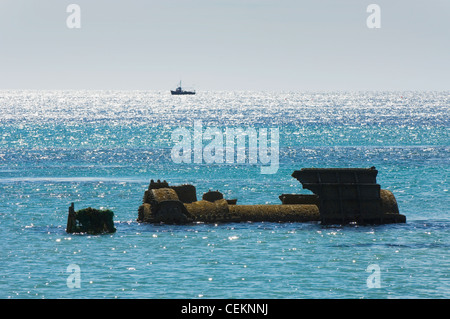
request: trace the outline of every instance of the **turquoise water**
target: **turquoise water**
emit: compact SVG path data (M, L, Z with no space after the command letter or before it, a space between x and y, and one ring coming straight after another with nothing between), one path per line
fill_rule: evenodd
M202 92L194 96L171 96L166 92L126 91L0 91L0 260L0 298L450 298L450 292L450 231L449 201L450 141L449 92L356 92L314 93L278 92ZM210 189L219 189L228 198L237 198L240 204L280 203L278 196L283 193L308 193L291 175L294 170L306 167L366 167L375 166L379 171L377 180L382 188L391 190L396 197L401 213L407 216L407 224L372 226L322 226L318 223L260 223L204 224L179 226L141 224L136 221L138 208L150 179L166 179L170 184L193 183L199 196ZM195 120L201 120L204 127L215 127L223 131L228 127L279 129L279 169L275 174L261 175L261 163L177 164L171 159L172 131L181 126L191 131ZM65 232L67 210L72 201L78 210L85 207L108 208L115 212L116 234L98 236L70 235ZM77 264L80 270L80 288L69 288L67 266ZM371 273L365 270L371 265L378 265L380 288L369 288L367 280Z

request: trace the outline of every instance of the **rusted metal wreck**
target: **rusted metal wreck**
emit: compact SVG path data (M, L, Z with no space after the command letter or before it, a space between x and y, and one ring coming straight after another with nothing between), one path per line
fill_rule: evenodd
M314 194L310 195L298 194L283 194L279 196L282 204L274 205L238 205L236 199L224 199L223 194L218 191L210 191L204 194L201 200L197 200L196 187L188 184L175 186L171 186L165 181L151 181L149 186L144 195L143 204L139 207L137 220L141 222L175 224L184 224L196 222L213 223L241 222L250 221L259 222L263 221L276 222L309 222L316 221L322 224L375 224L402 223L406 222L406 217L399 213L397 202L392 192L382 189L376 182L377 170L373 168L305 168L293 172L292 176L302 184L303 188L311 190Z

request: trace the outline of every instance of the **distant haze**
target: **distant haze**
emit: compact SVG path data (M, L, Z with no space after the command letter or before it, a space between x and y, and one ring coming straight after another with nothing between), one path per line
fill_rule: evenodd
M330 90L450 90L450 0L409 1L313 0L308 1L262 0L171 0L158 1L138 0L117 1L107 0L0 0L0 89L105 89L168 90L175 87L179 80L198 91L215 90L325 91ZM366 25L367 5L377 3L381 9L381 29L371 29ZM72 3L80 5L81 28L68 29L66 7Z

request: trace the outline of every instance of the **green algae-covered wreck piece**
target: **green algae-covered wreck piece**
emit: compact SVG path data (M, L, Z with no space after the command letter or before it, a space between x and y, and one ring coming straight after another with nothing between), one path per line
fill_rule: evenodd
M309 222L316 221L325 224L346 224L350 223L369 224L404 223L407 218L399 213L398 206L394 196L390 191L381 189L376 182L377 170L373 167L368 169L362 168L309 168L296 171L291 175L301 182L304 188L311 190L314 194L310 195L298 194L283 194L279 196L282 204L276 205L237 205L237 199L224 199L223 194L218 191L210 191L204 194L201 200L197 200L196 188L192 185L171 186L165 181L157 181L151 180L150 184L143 197L143 204L139 207L137 220L141 222L175 224L183 224L195 222L213 223L224 222L266 221L273 222Z
M96 234L113 233L117 230L114 226L113 218L114 214L111 210L101 210L89 207L76 211L74 209L74 204L72 203L69 209L66 232L69 233L77 233Z

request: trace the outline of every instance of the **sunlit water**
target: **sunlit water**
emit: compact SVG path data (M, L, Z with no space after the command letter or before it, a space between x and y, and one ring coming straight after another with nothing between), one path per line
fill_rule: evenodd
M194 96L171 96L166 92L120 91L1 91L0 97L0 298L450 298L449 144L449 92L371 92L337 93L201 92ZM191 183L197 186L197 197L210 189L219 189L228 198L237 198L239 204L281 203L277 196L283 193L308 193L291 175L294 170L306 167L372 167L379 169L378 183L396 196L401 213L407 216L407 224L372 226L322 226L318 223L251 223L187 225L183 226L141 224L136 221L138 208L150 179L165 179L171 184ZM171 158L172 132L180 126L192 131L194 120L201 120L204 127L215 127L222 131L227 127L280 129L279 169L274 175L262 175L260 169L261 163L253 164L175 164ZM109 208L115 212L116 234L98 236L70 235L65 232L68 207L72 201L77 209L86 207ZM73 264L80 266L81 288L69 288L67 267ZM369 288L367 267L374 264L379 266L381 288Z

